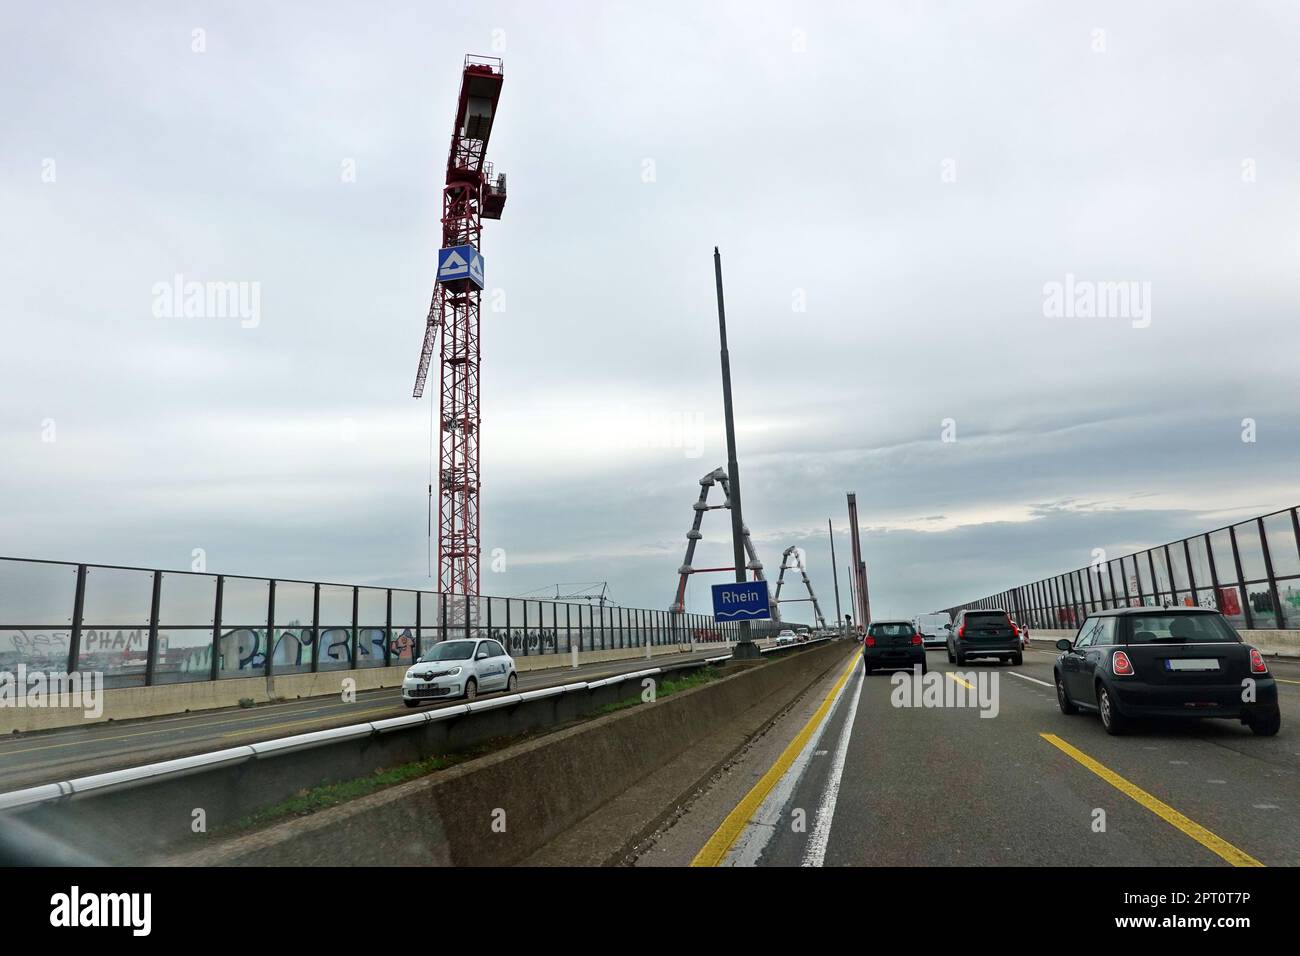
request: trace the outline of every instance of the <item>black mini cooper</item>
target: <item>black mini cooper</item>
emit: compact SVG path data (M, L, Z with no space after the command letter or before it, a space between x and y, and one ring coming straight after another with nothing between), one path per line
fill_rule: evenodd
M1210 717L1238 719L1259 736L1277 735L1281 723L1276 684L1259 650L1246 644L1218 611L1198 608L1142 608L1103 610L1088 616L1073 642L1063 639L1055 645L1062 651L1053 668L1059 708L1067 715L1083 709L1098 712L1107 733L1122 734L1133 719L1147 717Z

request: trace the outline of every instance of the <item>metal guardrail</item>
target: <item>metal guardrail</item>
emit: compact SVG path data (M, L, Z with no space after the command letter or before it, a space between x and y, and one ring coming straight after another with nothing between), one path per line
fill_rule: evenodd
M664 667L654 667L615 675L593 681L581 681L427 710L417 713L285 737L252 744L41 785L0 794L0 812L19 810L127 789L255 760L272 758L352 739L358 739L406 730L426 724L513 706L531 701L599 688L664 673ZM807 649L828 642L833 638L820 638L801 643L760 648L762 654ZM719 663L731 659L731 653L680 664L667 670Z
M273 758L351 739L358 739L406 730L426 724L513 706L531 701L593 689L663 673L665 668L655 667L617 675L595 681L582 681L428 710L418 713L285 737L257 743L27 788L0 794L0 812L29 809L35 806L99 795L256 760ZM717 663L731 658L729 654L689 663L693 666Z
M734 641L740 634L736 623L714 623L709 615L516 598L450 595L430 591L246 576L0 557L0 671L97 672L107 687L142 686L411 664L429 644L455 638L490 636L516 657L654 646ZM775 631L779 625L759 622L754 628L756 638Z
M1217 609L1239 630L1300 629L1300 514L1292 507L1110 560L1097 548L1091 565L946 609L951 614L964 609L994 608L1009 611L1015 619L1040 629L1075 629L1093 611L1124 606L1199 606Z

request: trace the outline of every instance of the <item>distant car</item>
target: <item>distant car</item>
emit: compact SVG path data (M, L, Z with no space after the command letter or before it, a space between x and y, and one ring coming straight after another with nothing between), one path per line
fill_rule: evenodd
M775 645L783 645L796 643L798 639L794 631L788 628L780 630L775 640Z
M1259 651L1244 642L1218 611L1199 608L1120 608L1095 613L1085 620L1074 641L1059 640L1056 646L1062 651L1053 668L1060 711L1070 716L1082 709L1097 712L1108 734L1122 734L1136 717L1215 718L1238 719L1259 736L1277 735L1281 722L1276 683Z
M425 701L450 697L462 697L473 701L480 693L504 690L514 692L518 679L515 661L498 641L489 639L446 640L433 645L407 670L402 683L403 702L408 707L414 707Z
M1013 621L1013 627L1017 630L1020 640L1022 649L1028 649L1030 645L1029 629L1028 625L1021 625L1020 623Z
M880 669L912 668L919 665L923 674L928 672L927 658L922 638L912 623L906 620L883 620L871 622L864 639L862 652L865 672L869 675Z
M1017 665L1023 664L1023 649L1020 638L1014 625L1006 611L998 609L974 609L959 611L955 620L948 631L946 643L949 662L964 665L972 658L991 657L1008 660Z
M943 647L946 642L947 634L945 628L951 621L950 616L946 613L918 615L915 620L915 627L922 636L924 647Z

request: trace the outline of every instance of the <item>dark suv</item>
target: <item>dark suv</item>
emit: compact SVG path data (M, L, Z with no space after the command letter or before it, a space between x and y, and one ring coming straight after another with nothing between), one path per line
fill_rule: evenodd
M1218 611L1198 608L1123 608L1098 612L1087 618L1073 641L1061 639L1056 645L1062 652L1053 667L1059 708L1067 715L1083 709L1098 711L1106 731L1121 734L1135 717L1212 717L1238 719L1258 735L1273 736L1281 727L1276 684L1260 652L1244 642Z
M964 665L969 659L979 657L993 657L1009 659L1015 665L1023 664L1023 651L1018 633L1006 611L998 609L959 610L953 624L946 626L948 662Z

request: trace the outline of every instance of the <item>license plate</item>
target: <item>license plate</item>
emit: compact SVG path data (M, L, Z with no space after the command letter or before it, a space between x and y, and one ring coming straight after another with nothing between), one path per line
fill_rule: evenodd
M1218 671L1220 668L1218 659L1166 659L1165 664L1166 670L1175 671Z

